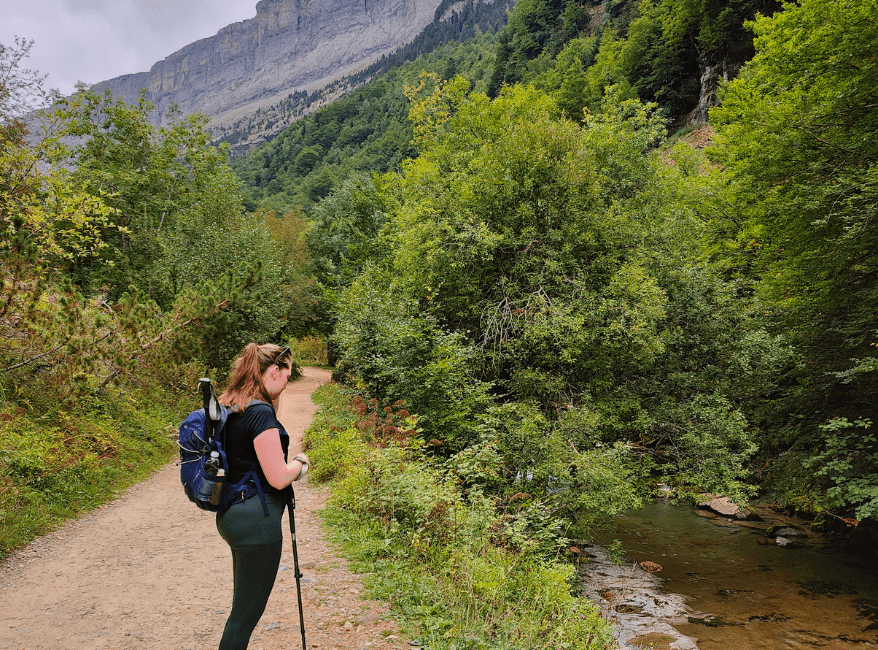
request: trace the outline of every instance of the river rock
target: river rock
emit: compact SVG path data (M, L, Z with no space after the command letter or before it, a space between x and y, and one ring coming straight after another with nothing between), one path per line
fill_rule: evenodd
M808 538L808 533L800 528L790 525L774 525L769 528L766 533L768 537L778 538L776 537L791 538Z
M604 616L617 624L616 639L621 650L631 650L643 648L642 640L660 636L671 650L699 650L696 641L675 629L672 624L686 623L691 612L682 595L661 592L663 581L634 563L615 564L607 551L599 546L589 546L585 552L590 560L580 566L585 595L597 605Z
M669 497L674 491L668 484L664 483L657 483L656 487L656 491L659 497Z
M752 510L745 508L741 508L727 497L707 494L702 496L702 500L698 504L698 508L709 510L725 517L741 520L748 520L757 519L758 517Z

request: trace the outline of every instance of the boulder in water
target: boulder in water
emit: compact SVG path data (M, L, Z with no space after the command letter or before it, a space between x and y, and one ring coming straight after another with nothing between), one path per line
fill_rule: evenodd
M749 520L758 519L758 516L751 510L747 508L742 508L732 501L727 497L708 494L704 494L698 505L699 508L709 510L722 516L739 520Z
M800 528L792 525L774 525L769 528L766 533L768 537L776 538L781 537L789 539L792 538L796 538L803 539L808 537L808 533Z

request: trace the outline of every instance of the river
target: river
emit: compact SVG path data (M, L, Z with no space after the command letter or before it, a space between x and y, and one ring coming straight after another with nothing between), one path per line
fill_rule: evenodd
M765 533L771 523L790 523L790 519L761 508L762 522L740 522L659 500L619 518L615 531L598 536L597 542L606 548L615 538L622 542L628 562L618 569L630 580L635 570L640 577L651 578L662 594L660 604L670 609L656 613L684 636L682 640L657 628L642 627L627 635L629 647L692 648L694 642L700 650L764 650L825 648L831 650L878 647L878 568L875 549L857 549L810 533L805 543L783 547ZM582 580L594 583L594 594L603 589L609 600L596 597L610 611L628 598L620 609L628 614L628 628L632 618L641 626L645 615L642 599L629 599L630 585L607 592L608 572ZM639 569L642 562L654 572L651 576ZM680 609L676 594L685 605Z

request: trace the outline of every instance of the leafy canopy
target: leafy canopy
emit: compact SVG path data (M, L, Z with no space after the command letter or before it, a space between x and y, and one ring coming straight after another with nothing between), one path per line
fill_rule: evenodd
M342 293L335 332L346 372L383 400L418 396L411 405L447 452L475 445L495 445L512 477L529 476L545 489L603 485L613 497L603 505L583 491L582 502L568 501L571 513L610 513L630 500L607 476L590 475L584 454L595 453L613 468L611 476L628 476L626 444L647 448L667 474L682 485L743 496L744 463L754 449L745 401L771 386L768 376L784 356L782 346L753 323L749 309L699 258L697 213L689 207L683 170L663 164L656 149L665 131L656 107L608 94L598 115L586 115L582 125L565 118L551 98L532 87L509 87L495 99L470 91L466 80L426 77L407 91L413 102L414 135L422 154L382 181L388 218L381 235L382 252Z

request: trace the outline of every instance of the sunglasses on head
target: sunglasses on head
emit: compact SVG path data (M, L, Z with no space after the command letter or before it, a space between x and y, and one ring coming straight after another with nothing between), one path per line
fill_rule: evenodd
M271 365L281 365L280 359L287 355L291 353L291 348L288 346L281 350L275 358Z

